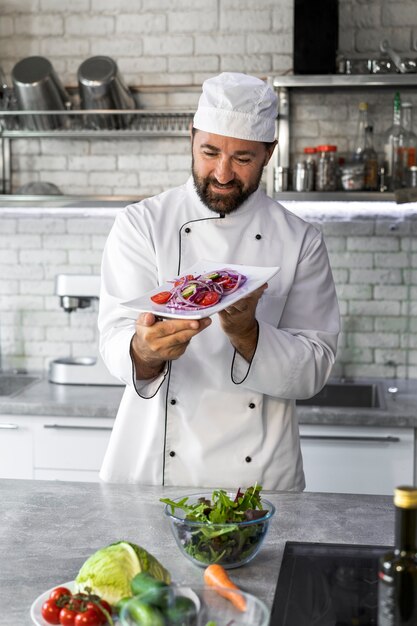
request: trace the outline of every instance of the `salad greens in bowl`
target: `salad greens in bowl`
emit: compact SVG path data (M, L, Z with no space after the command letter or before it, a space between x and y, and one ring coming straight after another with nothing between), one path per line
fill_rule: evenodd
M211 493L199 493L174 499L160 498L166 505L164 511L170 522L172 532L177 544L184 555L194 563L203 567L216 563L221 565L226 569L234 568L244 565L257 554L266 535L270 521L275 512L274 504L260 497L261 486L255 485L243 491L240 489L234 494L221 489L215 490Z

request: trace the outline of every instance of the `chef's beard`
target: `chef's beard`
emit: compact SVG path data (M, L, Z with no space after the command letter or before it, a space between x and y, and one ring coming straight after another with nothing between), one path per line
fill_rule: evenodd
M248 198L251 194L257 190L262 176L263 168L260 169L255 180L249 185L246 188L240 179L235 179L226 185L221 185L214 176L200 177L195 170L194 158L192 161L192 173L196 190L201 201L213 212L227 214L236 211ZM218 194L209 186L212 184L229 188L231 192L226 195L222 194Z

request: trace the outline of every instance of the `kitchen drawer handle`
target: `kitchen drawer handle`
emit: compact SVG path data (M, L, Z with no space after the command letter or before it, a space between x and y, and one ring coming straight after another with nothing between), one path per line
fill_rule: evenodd
M44 424L44 428L50 429L63 430L103 430L107 431L107 430L111 431L113 427L109 426L91 426L73 425L51 424Z
M19 429L19 427L17 424L7 423L0 423L0 429Z
M393 436L354 436L332 435L300 435L300 439L317 440L342 441L354 441L375 442L396 443L400 442L400 438Z

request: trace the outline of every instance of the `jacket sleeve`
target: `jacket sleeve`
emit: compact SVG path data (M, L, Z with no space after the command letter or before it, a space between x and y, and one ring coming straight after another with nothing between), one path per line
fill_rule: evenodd
M134 386L141 397L151 397L157 392L167 373L167 368L157 377L149 381L137 381L133 362L130 357L130 344L135 331L136 311L122 306L121 302L131 300L154 288L157 283L157 274L154 251L149 238L144 237L137 225L134 213L128 208L124 211L118 214L109 235L103 252L101 272L101 283L98 322L100 337L100 352L106 365L111 373L125 384Z
M323 387L329 376L334 363L340 326L339 310L334 283L326 248L320 232L309 243L299 259L292 284L287 296L278 327L266 321L258 318L259 330L257 347L250 365L236 352L232 366L232 381L256 392L286 399L299 399L311 397Z

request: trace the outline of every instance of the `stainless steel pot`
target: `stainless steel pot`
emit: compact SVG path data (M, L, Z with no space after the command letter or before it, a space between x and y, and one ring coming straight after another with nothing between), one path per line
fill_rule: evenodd
M68 94L57 75L50 61L44 57L32 56L19 61L12 70L12 79L18 108L25 111L32 111L65 110L71 108L71 102ZM43 115L24 116L24 126L31 130L46 130L60 128L64 126L66 122L65 116Z
M117 64L112 58L105 56L95 56L84 61L78 69L78 80L81 104L82 109L135 109L135 103L134 98L119 72ZM113 115L98 115L96 116L88 116L88 122L96 128L114 129L127 127L130 122L129 116Z

